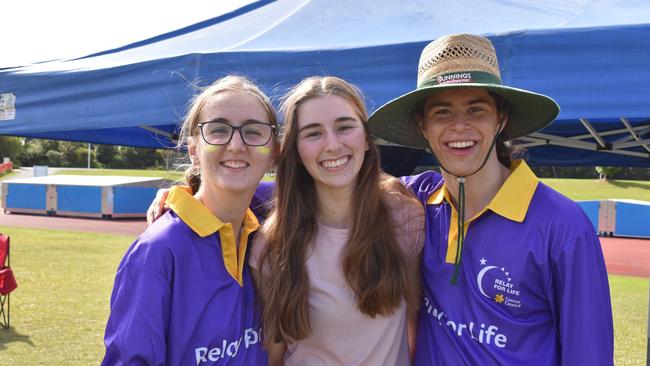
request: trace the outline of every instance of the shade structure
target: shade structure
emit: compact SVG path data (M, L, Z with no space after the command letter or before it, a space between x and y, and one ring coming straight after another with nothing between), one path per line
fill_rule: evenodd
M563 165L650 166L650 22L650 4L631 0L583 2L579 1L529 1L524 5L512 2L466 0L440 4L429 1L390 1L263 0L254 2L233 12L216 16L203 22L140 42L74 60L60 60L0 70L0 134L145 147L171 147L189 99L201 87L219 77L232 73L243 74L256 80L265 91L277 99L302 78L313 75L336 75L355 83L364 91L370 112L391 99L414 88L420 50L431 40L444 34L464 32L487 35L496 46L504 84L547 94L559 102L562 111L554 124L517 142L528 149L530 165ZM416 164L423 155L426 163L435 163L425 154L409 154Z

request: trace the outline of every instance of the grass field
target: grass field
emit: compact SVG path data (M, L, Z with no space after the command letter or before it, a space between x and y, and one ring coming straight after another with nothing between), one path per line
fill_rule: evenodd
M12 294L11 303L12 328L0 330L0 365L85 365L98 364L104 353L102 341L105 323L109 312L108 303L116 268L122 255L134 238L127 236L47 230L23 229L0 226L0 232L10 235L12 240L12 265L20 287ZM646 356L646 332L648 301L648 280L630 277L610 276L616 338L615 359L617 365L644 365Z
M639 200L650 201L650 182L646 181L627 181L623 180L603 181L591 179L542 179L543 182L553 188L565 195L574 200L613 199L635 199Z
M71 169L69 170L57 170L55 175L85 175L104 176L108 175L125 176L150 177L158 177L173 180L177 180L183 178L183 172L178 171L156 170L147 170L125 169Z
M180 171L154 170L140 170L118 169L75 169L73 170L60 170L55 173L57 175L94 175L98 176L113 175L129 176L150 177L158 177L175 181L183 179L184 173ZM266 181L274 179L267 175L262 178Z
M619 366L624 365L646 365L648 314L648 307L649 287L647 278L639 278L619 276L609 276L614 321L615 337L615 364Z
M10 179L18 174L19 173L15 170L13 170L9 172L4 174L0 175L0 180Z
M19 286L11 295L11 329L0 329L0 365L97 365L103 354L103 333L108 313L108 304L112 283L119 260L133 238L128 236L47 230L9 228L0 226L0 232L10 235L12 241L11 252L11 263Z

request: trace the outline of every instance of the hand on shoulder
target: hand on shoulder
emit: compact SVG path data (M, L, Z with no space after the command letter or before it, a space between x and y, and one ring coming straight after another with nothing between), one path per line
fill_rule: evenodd
M169 193L170 188L164 188L158 190L154 199L148 208L146 216L147 220L147 224L150 225L156 220L164 214L168 209L166 202L167 197Z

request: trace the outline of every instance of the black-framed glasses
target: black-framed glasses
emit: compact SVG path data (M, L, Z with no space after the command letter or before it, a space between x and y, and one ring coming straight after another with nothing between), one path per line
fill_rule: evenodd
M200 123L197 126L201 132L202 137L205 142L211 145L227 145L231 141L235 131L238 131L244 144L251 146L261 146L265 145L270 141L271 137L275 131L275 126L269 123L259 122L249 122L245 123L240 126L233 126L225 122L212 121Z

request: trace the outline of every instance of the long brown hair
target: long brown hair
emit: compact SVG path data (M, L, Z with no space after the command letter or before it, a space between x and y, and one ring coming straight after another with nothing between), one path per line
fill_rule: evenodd
M298 126L298 110L302 103L314 97L334 95L344 98L354 107L363 124L369 149L366 153L358 176L356 190L352 201L353 219L349 240L342 254L342 270L349 286L355 294L359 310L370 317L390 315L404 299L415 304L415 294L409 272L406 257L396 240L394 227L381 183L382 178L378 150L367 130L367 114L362 96L356 87L339 78L329 76L306 78L287 95L282 106L284 120L280 155L278 159L274 208L263 229L268 245L262 254L259 268L265 268L265 281L261 287L264 298L263 320L267 343L291 342L308 337L311 331L309 315L308 297L310 285L306 265L306 260L318 230L317 223L318 202L314 181L301 162L297 148ZM406 196L407 191L398 183Z
M228 75L213 82L212 84L205 88L190 101L188 111L183 121L177 146L180 151L187 146L190 138L194 138L198 132L199 117L201 112L209 100L214 96L223 92L229 91L252 95L258 100L265 110L270 123L277 127L277 120L274 108L267 95L263 93L254 82L244 76L234 75ZM199 167L195 165L191 165L185 171L185 183L191 187L193 194L197 192L201 183L201 179Z

